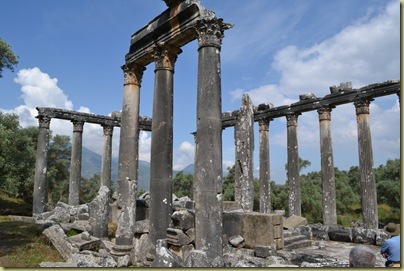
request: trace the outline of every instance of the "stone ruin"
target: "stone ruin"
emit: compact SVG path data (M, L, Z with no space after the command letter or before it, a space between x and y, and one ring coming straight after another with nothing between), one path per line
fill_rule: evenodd
M33 213L36 222L44 225L46 234L65 259L67 266L164 266L217 267L290 265L290 256L282 258L279 253L292 248L288 234L292 228L301 228L300 243L305 244L312 237L328 240L340 235L347 240L376 244L378 239L378 220L369 117L369 104L376 97L395 94L400 98L400 81L388 81L355 89L350 82L330 87L330 94L323 97L316 97L313 93L301 94L297 103L276 107L269 103L254 106L248 96L244 94L240 111L221 112L220 52L224 31L233 27L202 6L198 0L165 0L168 9L131 36L130 47L123 66L124 90L121 113L114 113L110 117L52 108L38 108L39 129L35 175ZM176 199L171 189L172 173L174 67L182 46L196 39L198 43L197 124L195 135L194 202L187 199ZM362 193L364 237L358 237L357 231L336 229L337 225L333 156L331 133L331 112L336 106L353 102L357 116L360 169ZM319 113L321 162L325 232L322 236L316 232L324 232L315 227L305 228L307 223L302 217L297 224L287 226L291 220L301 217L298 140L297 136L298 116L313 109ZM73 124L72 150L68 204L60 203L51 211L46 210L46 169L50 122L52 118L70 120ZM287 219L271 207L270 189L269 122L281 116L287 119L288 170L289 198ZM101 173L101 188L97 197L91 203L80 205L81 154L83 127L86 122L100 124L104 129L104 138ZM234 126L235 154L235 202L222 202L222 130ZM137 199L138 140L139 130L152 131L150 193ZM143 70L153 61L155 65L155 91L152 118L139 116L140 92ZM253 124L259 122L260 156L260 201L259 212L253 212L253 167L254 133ZM120 127L119 169L116 194L110 203L112 135L114 127ZM117 227L114 239L108 239L108 221L116 222ZM66 237L65 233L71 230L80 231L77 236Z
M370 244L378 250L388 236L381 230L366 229L355 224L348 228L318 224L308 225L305 218L298 216L284 217L280 214L267 214L255 212L245 212L241 209L235 209L235 202L224 202L225 208L223 215L223 258L210 263L205 252L195 249L195 215L194 202L187 197L178 198L173 194L173 211L166 238L158 240L155 248L156 252L153 256L149 253L151 245L149 239L150 228L149 217L150 199L148 191L138 198L136 209L138 216L134 226L133 245L128 255L117 256L113 253L115 237L106 233L108 226L105 221L107 206L111 206L107 187L102 185L97 196L91 203L74 206L59 202L52 211L44 212L34 218L35 223L42 224L45 234L66 262L41 262L40 267L125 267L129 266L146 267L332 267L348 267L348 249L355 244ZM335 255L335 250L344 251L339 256ZM378 263L382 266L383 260L378 258ZM75 235L69 235L73 230ZM18 216L11 219L17 220Z

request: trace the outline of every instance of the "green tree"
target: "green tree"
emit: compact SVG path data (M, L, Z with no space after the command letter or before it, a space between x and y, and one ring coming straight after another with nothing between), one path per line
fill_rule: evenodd
M181 197L187 196L192 199L193 199L193 175L191 174L187 174L182 171L179 171L175 176L172 184L173 194L180 198Z
M288 187L287 183L283 185L281 184L277 184L273 181L270 182L271 189L271 193L272 209L275 210L285 210L286 213L288 213Z
M375 169L375 175L377 187L377 200L378 204L387 204L393 208L399 209L401 206L401 162L399 158L394 160L388 160L385 165L381 165Z
M324 221L322 217L323 212L322 199L322 180L320 172L311 172L306 175L302 175L300 179L301 185L301 211L303 216L307 218L308 223L316 223Z
M226 201L234 201L235 199L234 193L235 177L235 166L234 164L231 168L229 167L227 168L228 172L227 176L224 178L223 185L222 190L223 188L223 200Z
M97 195L98 192L100 188L100 175L96 174L92 177L93 178L87 179L83 177L81 178L80 197L80 204L88 203L92 201Z
M23 199L29 202L32 201L33 180L35 165L35 154L38 129L34 127L26 128L22 128L19 124L18 116L14 114L6 114L0 111L0 187L8 192L9 195Z
M53 204L57 203L59 201L68 202L69 180L69 168L71 156L70 136L65 136L57 135L53 136L51 135L50 143L48 153L47 165L48 169L47 174L47 193L48 203Z
M0 37L0 78L3 77L2 73L4 68L8 69L13 72L14 70L14 66L18 65L18 56L15 55L12 50L12 47L8 44L2 39Z

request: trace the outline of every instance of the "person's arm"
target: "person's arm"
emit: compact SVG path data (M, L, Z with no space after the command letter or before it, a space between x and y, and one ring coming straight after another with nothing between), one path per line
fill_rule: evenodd
M389 245L387 241L385 241L381 249L381 255L385 258L389 257L388 256L388 251Z

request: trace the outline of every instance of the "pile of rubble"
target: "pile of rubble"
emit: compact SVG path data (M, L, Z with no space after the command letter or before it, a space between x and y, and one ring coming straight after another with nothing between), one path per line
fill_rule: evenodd
M149 222L147 218L135 222L134 231L133 248L129 255L117 256L112 253L115 241L113 237L109 238L100 227L99 219L105 216L106 207L108 203L108 192L102 187L96 198L90 203L72 207L60 201L52 211L43 213L35 217L35 222L43 225L44 233L59 252L65 261L60 263L48 262L41 263L40 267L123 267L130 266L153 267L347 267L349 250L354 245L359 243L369 245L377 252L387 236L380 230L370 230L359 227L346 228L337 226L325 226L321 224L307 225L306 219L292 217L282 221L282 215L271 216L271 223L276 220L277 216L281 216L280 225L270 227L280 227L282 236L281 245L275 240L274 245L260 244L259 240L262 235L260 227L268 230L267 226L239 225L248 224L249 219L255 221L265 221L265 214L251 213L246 214L239 210L224 212L223 235L223 257L216 258L213 262L209 262L205 252L195 249L195 224L194 204L188 197L180 198L173 196L173 212L170 226L167 230L167 238L156 243L154 256L150 254L149 231ZM139 198L142 208L149 208L149 197L147 192ZM287 240L298 239L293 246ZM377 262L382 266L384 260L380 257ZM280 234L275 232L272 237ZM77 234L69 236L72 232ZM297 243L305 245L296 246Z

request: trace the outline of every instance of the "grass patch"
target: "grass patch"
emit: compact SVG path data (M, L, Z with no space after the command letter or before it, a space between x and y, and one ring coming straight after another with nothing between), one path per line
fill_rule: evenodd
M64 261L56 249L52 245L47 238L47 237L42 234L42 226L31 223L16 221L0 221L0 266L5 267L39 267L40 262L55 262Z
M32 204L25 203L23 200L14 198L8 195L4 190L0 190L0 215L15 215L28 216L32 216Z

